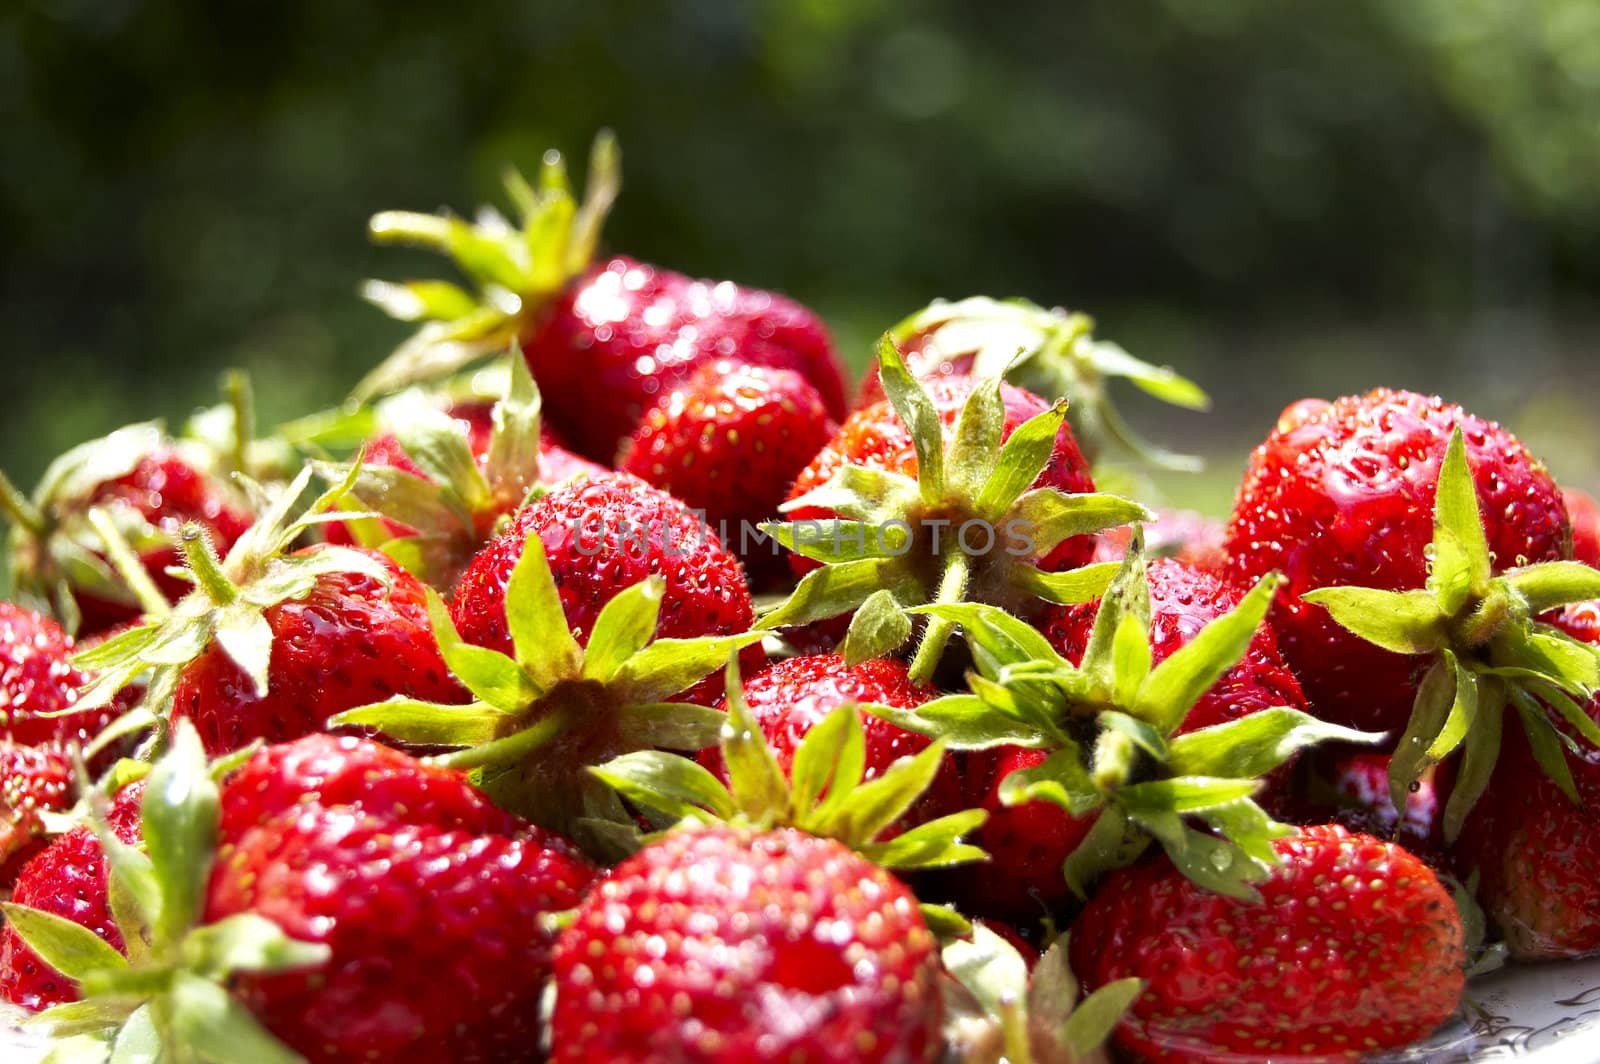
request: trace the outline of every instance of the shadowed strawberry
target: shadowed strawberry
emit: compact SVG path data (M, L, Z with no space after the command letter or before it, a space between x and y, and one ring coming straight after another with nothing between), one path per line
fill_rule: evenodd
M1144 986L1141 979L1131 978L1109 983L1084 998L1068 961L1067 938L1060 938L1041 956L1029 946L1017 943L1003 926L975 921L970 935L946 943L942 950L948 1051L965 1064L1108 1064L1104 1045Z
M662 489L704 513L706 521L749 568L765 571L786 571L773 544L743 533L776 513L790 485L837 429L819 393L799 374L790 370L744 365L724 360L703 366L689 381L648 411L622 452L618 467Z
M17 593L29 604L52 611L68 630L85 636L137 619L144 610L141 599L107 556L102 535L90 523L91 514L98 511L134 549L145 579L168 601L185 595L189 586L166 570L182 561L177 536L184 525L196 522L226 551L252 523L252 512L223 484L206 474L151 422L128 427L68 451L50 464L31 497L25 497L0 475L0 505L13 524L9 553Z
M990 866L965 871L960 896L976 911L1022 916L1084 894L1096 876L1134 860L1152 841L1160 844L1181 871L1206 889L1245 899L1272 864L1271 840L1290 832L1254 801L1267 777L1307 745L1324 741L1369 742L1381 738L1319 721L1295 705L1274 704L1275 696L1305 705L1281 666L1267 670L1274 683L1258 683L1257 666L1272 664L1258 638L1277 580L1269 575L1239 599L1215 590L1211 607L1189 612L1180 595L1156 605L1175 585L1164 575L1161 597L1152 593L1137 532L1121 567L1101 600L1074 665L1038 630L994 607L976 604L922 607L962 626L977 670L968 675L970 693L951 695L909 711L873 705L863 708L911 730L943 738L965 754L968 779L988 779L1003 810L976 837L993 858ZM1039 867L1067 849L1063 863ZM1081 619L1070 615L1062 623L1073 628ZM1003 772L984 765L998 759Z
M1493 771L1505 718L1512 707L1544 769L1560 783L1563 757L1556 724L1584 727L1574 699L1600 687L1600 652L1537 619L1552 607L1600 596L1600 570L1558 559L1566 549L1567 521L1559 495L1545 471L1506 433L1437 400L1382 391L1335 403L1269 438L1251 463L1230 530L1231 574L1242 578L1266 565L1283 564L1289 576L1274 616L1281 646L1315 706L1333 718L1397 728L1410 712L1390 763L1392 804L1403 808L1410 784L1429 766L1462 751L1442 823L1447 842L1457 836ZM1546 690L1564 697L1540 703ZM1434 483L1431 507L1424 493Z
M1564 489L1562 495L1570 520L1572 532L1572 558L1592 567L1600 568L1600 506L1589 494L1573 489Z
M1474 815L1465 824L1451 854L1462 874L1478 873L1477 896L1491 922L1502 932L1513 956L1533 960L1600 954L1600 827L1594 815L1600 789L1600 696L1577 700L1552 687L1544 687L1539 706L1527 692L1511 696L1525 716L1544 716L1547 706L1559 706L1559 730L1545 742L1557 748L1554 756L1531 747L1528 736L1544 734L1544 728L1520 735L1515 729L1504 737L1504 748ZM1600 602L1575 603L1548 617L1557 628L1586 644L1600 647Z
M1108 390L1111 379L1121 378L1159 400L1190 410L1207 410L1211 402L1200 388L1168 367L1159 367L1135 358L1117 344L1093 338L1094 320L1085 314L1044 308L1022 299L995 300L984 296L951 302L939 300L896 325L889 334L915 376L924 380L956 376L991 377L1001 375L1010 383L1040 395L1065 397L1069 404L1069 417L1076 437L1091 461L1099 461L1107 451L1120 451L1166 469L1190 471L1200 468L1198 459L1165 450L1138 437L1113 404ZM862 382L858 407L864 407L885 398L877 367L872 367Z
M1465 959L1463 922L1449 894L1428 867L1396 845L1331 826L1316 826L1273 841L1271 873L1258 883L1259 900L1245 901L1207 892L1159 855L1110 876L1072 926L1071 963L1086 988L1099 988L1136 977L1146 984L1114 1035L1117 1047L1135 1061L1196 1062L1230 1060L1352 1060L1425 1038L1451 1015L1463 990Z
M603 589L593 572L556 574L539 535L524 530L513 567L497 599L509 653L465 641L437 592L427 590L427 605L440 653L475 700L463 706L401 697L345 712L330 721L335 725L371 727L397 741L457 750L441 759L445 764L474 771L474 781L499 804L549 828L573 835L593 852L608 853L605 831L633 821L613 792L586 769L628 751L659 747L696 751L714 741L725 715L704 706L669 701L725 666L730 655L761 640L761 632L677 638L665 634L670 622L687 623L665 577L655 574L627 587L603 586L604 600L596 614L582 615ZM458 615L467 602L462 591L456 600Z
M1450 871L1442 829L1442 817L1454 765L1450 762L1428 768L1407 795L1404 817L1396 814L1389 783L1390 755L1335 746L1317 750L1305 759L1297 774L1297 794L1282 813L1285 819L1298 824L1338 823L1349 830L1397 842L1436 869Z
M958 839L983 819L979 811L956 814L886 837L940 771L944 751L938 742L865 781L865 740L860 714L851 706L838 707L808 732L786 775L739 690L736 666L730 666L728 706L720 749L730 777L726 786L696 762L658 750L627 754L592 771L638 806L683 822L646 843L592 891L557 944L553 1044L556 1061L652 1061L690 1050L698 1060L933 1061L941 1048L936 941L912 893L883 867L926 868L982 858Z
M797 371L816 388L834 418L845 414L844 384L825 326L815 314L783 296L723 282L701 281L622 257L592 264L604 219L619 189L619 152L609 133L596 137L582 206L574 202L560 155L548 153L537 190L512 170L505 183L520 220L517 227L487 207L474 225L455 217L392 211L373 216L369 228L375 241L422 246L449 255L477 292L445 282L368 283L366 297L394 317L425 324L357 387L357 397L368 398L450 372L483 355L503 351L518 341L549 403L549 416L565 440L587 458L608 463L649 407L686 381L702 365L722 359Z
M163 619L127 631L79 657L86 666L100 670L83 694L84 705L101 705L154 666L143 704L143 721L154 724L170 698L172 717L192 719L213 755L237 749L259 739L278 741L326 729L335 713L393 695L438 700L463 699L466 693L449 675L432 637L421 584L382 554L325 544L284 553L306 528L338 517L324 511L349 490L348 481L335 486L297 515L296 504L310 481L307 467L224 559L217 558L199 527L187 527L181 540L196 587Z
M563 449L541 431L541 397L523 361L512 358L506 394L492 405L480 402L457 404L445 411L420 394L411 391L379 405L378 419L388 429L365 446L349 495L355 509L383 516L329 527L329 541L357 543L390 554L410 572L435 587L448 590L486 542L503 530L513 513L538 491L578 475L595 475L608 471ZM320 467L326 480L345 480L346 469L326 463Z
M1093 483L1064 419L1064 404L1054 406L998 380L942 379L925 387L913 378L887 336L880 346L880 374L892 399L854 414L797 480L783 509L791 523L769 526L772 535L795 553L795 568L806 575L785 603L761 619L769 627L804 624L854 612L850 635L860 658L890 654L911 638L912 627L899 612L910 606L978 600L1033 617L1047 600L1080 602L1099 594L1113 566L1081 572L1061 572L1087 561L1094 545L1088 534L1149 515L1137 504L1093 492ZM920 682L933 677L952 626L936 614L925 626L910 672Z

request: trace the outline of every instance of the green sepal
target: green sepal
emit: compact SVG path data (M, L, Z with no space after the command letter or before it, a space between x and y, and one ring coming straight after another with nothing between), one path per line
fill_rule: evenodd
M707 812L718 819L730 819L736 815L737 810L731 795L717 777L693 760L666 751L646 750L622 755L588 771L612 787L631 802L682 819L703 818Z
M779 506L779 513L785 514L804 509L824 509L846 519L875 522L905 512L920 496L917 479L880 469L846 464L835 471L827 482Z
M973 497L978 496L991 480L1000 451L1006 411L1000 393L1001 379L997 376L983 380L974 388L957 417L945 456L945 472L949 489ZM1018 491L1030 484L1044 464L1042 459Z
M1464 741L1464 752L1442 818L1443 833L1447 842L1453 844L1458 837L1468 815L1488 786L1499 754L1507 693L1502 683L1493 679L1484 679L1479 683L1479 726L1469 730Z
M884 867L930 869L987 860L987 853L976 846L961 844L959 840L977 830L986 820L988 815L984 810L973 809L935 819L908 829L888 841L864 844L859 849L865 857Z
M944 696L914 708L906 708L866 703L859 705L862 711L881 718L906 730L929 737L943 738L952 750L980 750L1009 745L1033 748L1043 745L1047 739L1043 733L1010 716L1000 713L978 696L970 694L955 694Z
M587 645L582 652L583 660L581 675L585 679L603 683L611 681L625 662L643 649L654 635L658 622L666 580L656 574L616 594L601 610L595 622Z
M1600 598L1600 571L1577 561L1553 561L1508 571L1503 578L1506 584L1521 597L1529 613L1537 615L1567 604Z
M1286 706L1257 711L1238 719L1173 737L1169 743L1166 766L1173 774L1245 778L1264 776L1306 748L1325 741L1373 745L1386 736L1323 722L1304 712Z
M197 731L182 719L173 729L168 753L155 763L148 777L141 807L142 837L153 875L162 888L160 909L153 928L157 944L177 942L199 917L209 876L220 814L220 791L209 770Z
M570 676L579 670L583 654L566 620L559 593L540 537L530 532L508 580L504 599L507 624L517 662L539 690L548 691L561 678Z
M1323 607L1339 625L1378 647L1400 654L1424 654L1436 651L1447 642L1446 618L1433 593L1423 589L1397 592L1358 587L1339 586L1319 589L1301 594L1302 600Z
M762 532L792 552L831 566L853 562L896 559L906 555L910 547L908 529L896 524L836 518L813 521L804 519L786 523L766 523L759 526Z
M728 636L685 638L657 638L620 666L611 682L625 700L633 702L659 702L679 693L722 667L736 652L761 641L765 634L760 631L752 631Z
M951 942L942 948L941 957L945 970L970 992L986 1013L997 1017L1004 1007L1013 1006L1028 999L1029 972L1025 961L1011 944L980 922L972 926L971 939Z
M1083 604L1102 598L1120 566L1115 562L1102 562L1060 572L1045 572L1032 565L1017 565L1010 571L1009 578L1014 587L1045 601L1065 605Z
M1441 580L1437 589L1441 610L1452 616L1470 596L1481 596L1487 592L1491 574L1492 560L1479 509L1476 490L1466 457L1462 430L1458 425L1453 431L1443 460L1435 491L1433 565Z
M1003 804L1013 806L1036 800L1048 801L1059 806L1072 816L1081 817L1102 806L1105 801L1083 764L1081 751L1074 745L1053 752L1037 765L1010 773L1001 782L999 795Z
M1562 741L1564 737L1549 720L1543 707L1522 691L1512 690L1509 694L1510 700L1516 711L1530 750L1538 767L1573 805L1583 805L1566 758Z
M244 912L197 928L184 939L182 949L187 968L207 978L221 979L238 972L266 973L314 967L328 962L332 951L325 944L303 942L290 938L278 924L256 913Z
M1086 1060L1104 1045L1145 987L1144 981L1134 976L1104 984L1098 988L1074 1008L1061 1029L1060 1041L1073 1059Z
M174 980L165 1011L172 1039L207 1060L222 1064L295 1064L302 1058L270 1035L249 1011L216 982L180 972Z
M903 601L908 597L914 601L922 595L920 589L906 579L892 559L873 558L824 566L807 574L782 604L758 620L764 629L803 624L833 617L857 608L876 592L886 588Z
M852 667L865 661L890 655L906 643L912 636L913 627L909 616L890 590L878 590L868 597L853 615L846 637L839 649L847 664Z
M432 588L426 588L427 604L433 633L442 658L451 671L476 698L505 713L514 713L531 706L544 691L555 683L559 675L550 670L541 677L546 683L543 687L516 661L496 651L465 642L460 636L441 597Z
M1000 447L992 470L978 492L976 510L980 516L997 523L1008 513L1046 467L1054 450L1061 425L1065 420L1067 409L1066 401L1057 401L1050 409L1031 418L1016 428Z
M1130 821L1121 810L1112 805L1100 809L1086 835L1063 863L1062 873L1069 888L1080 899L1087 899L1090 885L1103 873L1132 863L1151 843L1151 835Z
M929 505L936 505L943 500L946 488L944 469L945 454L942 424L938 413L924 387L911 374L891 336L885 333L878 344L878 364L879 378L885 394L910 434L918 460L918 484L922 500Z
M1029 490L1019 498L1010 512L1013 518L1029 531L1030 557L1043 557L1065 540L1136 522L1152 520L1156 516L1140 504L1112 495L1100 493L1069 494L1054 488L1042 487Z
M507 390L491 411L492 426L483 472L491 497L503 505L514 505L524 499L539 480L542 398L519 346L513 341Z
M48 965L75 981L80 981L90 972L102 969L128 967L127 958L92 931L77 923L54 914L5 901L0 906L8 922L22 940Z
M424 702L400 696L393 696L388 700L340 713L329 719L329 727L370 727L393 739L418 746L474 746L501 737L509 721L508 712L482 700L459 706Z

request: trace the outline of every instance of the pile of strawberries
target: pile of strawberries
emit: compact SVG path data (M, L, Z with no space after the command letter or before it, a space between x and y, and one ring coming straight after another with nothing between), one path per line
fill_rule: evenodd
M509 176L516 217L378 214L373 235L447 252L468 282L370 283L369 298L418 328L341 406L257 437L245 380L178 434L138 424L62 455L28 496L0 478L17 602L0 605L0 851L5 891L0 991L62 1060L294 1061L1229 1061L1361 1058L1425 1039L1458 1012L1468 977L1504 961L1600 953L1600 589L1594 503L1566 493L1509 433L1441 399L1388 390L1288 408L1253 455L1226 527L1095 490L1095 463L1115 452L1182 469L1193 461L1136 438L1110 402L1113 378L1186 408L1206 405L1195 385L1095 337L1086 316L988 298L936 303L887 332L853 407L824 325L788 298L595 254L618 183L616 146L600 138L581 202L552 154L536 184Z

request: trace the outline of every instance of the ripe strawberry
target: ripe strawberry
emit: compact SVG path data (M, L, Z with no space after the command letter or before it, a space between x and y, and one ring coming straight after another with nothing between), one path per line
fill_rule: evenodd
M1367 643L1341 626L1324 608L1303 600L1304 593L1331 586L1357 586L1393 590L1422 588L1428 579L1436 485L1452 432L1460 428L1494 572L1565 556L1569 525L1560 495L1545 468L1508 432L1438 398L1381 389L1322 407L1299 405L1252 455L1228 530L1229 577L1245 584L1274 569L1286 576L1273 617L1281 648L1312 702L1329 720L1401 734L1422 674L1414 659Z
M781 295L688 277L622 257L591 265L603 220L619 187L616 143L604 133L595 141L585 202L576 206L559 156L548 156L538 192L513 172L506 186L520 213L520 229L489 211L477 226L433 216L388 211L373 218L370 227L375 240L420 244L449 254L480 290L480 296L437 281L407 285L369 284L367 296L394 316L427 324L358 387L358 396L369 397L435 375L518 341L548 401L555 427L585 457L608 463L650 405L685 382L699 366L724 358L799 372L817 389L833 417L844 415L844 384L825 326L814 313Z
M1073 968L1089 989L1131 976L1147 983L1115 1034L1116 1045L1135 1059L1150 1061L1205 1061L1240 1058L1350 1059L1405 1045L1430 1033L1454 1011L1464 984L1464 930L1453 900L1430 869L1400 847L1335 826L1316 826L1272 844L1281 863L1258 885L1260 900L1237 900L1205 892L1159 857L1114 874L1073 924L1070 951Z
M235 976L236 995L267 1029L310 1060L380 1059L397 1061L496 1060L527 1052L538 1040L538 999L549 970L554 933L543 929L542 917L577 904L595 873L567 842L498 810L468 784L466 776L362 740L317 735L259 751L222 786L220 843L207 894L205 918L209 924L244 913L266 917L296 941L326 945L332 954L325 965L299 972Z
M173 718L193 720L209 753L221 754L257 740L280 741L328 728L330 716L390 695L462 701L466 693L451 677L433 637L423 586L385 555L355 548L319 544L288 553L283 552L349 485L337 485L297 519L290 512L310 477L309 467L286 491L278 505L225 560L219 560L194 525L185 530L182 541L196 588L166 618L121 634L81 658L101 671L84 695L85 704L103 703L157 661L151 684L157 702L170 693Z
M53 741L40 746L27 746L8 740L0 740L0 890L9 888L28 859L43 846L44 825L41 813L65 811L71 804L73 769L68 751L60 743Z
M623 590L655 574L665 578L659 635L673 637L728 635L748 630L755 615L739 563L691 511L675 498L623 473L581 479L551 491L520 511L509 528L476 556L457 586L451 608L452 619L465 641L509 654L513 649L505 608L505 589L530 533L538 534L556 583L567 624L580 644L586 643L604 606Z
M722 360L702 366L688 381L647 412L623 452L619 468L669 492L701 512L725 544L738 551L747 565L776 557L772 546L746 545L742 526L773 516L795 477L810 462L836 429L818 391L796 372Z
M851 666L839 655L827 654L777 660L748 679L743 686L744 697L785 775L791 775L796 752L809 732L841 706L860 703L877 703L910 710L937 697L935 688L910 681L904 663L890 659L873 659ZM876 779L894 762L926 750L930 740L900 728L877 716L864 717L864 779ZM955 760L947 755L929 788L893 830L897 831L964 809ZM726 783L729 775L720 748L712 747L702 751L697 760Z
M552 1056L556 1062L694 1060L731 1062L765 1059L823 1062L934 1061L940 1047L937 947L909 890L889 874L838 843L789 828L759 831L746 827L719 825L673 831L620 865L588 895L556 945Z
M10 547L16 585L21 593L50 606L77 634L87 636L136 619L144 610L107 558L100 536L87 524L90 509L100 508L135 547L138 560L157 590L171 601L184 595L189 586L166 571L182 560L175 538L186 523L198 523L226 552L251 524L254 516L233 494L188 459L154 425L135 425L76 448L59 457L47 471L31 499L24 498L7 483L0 481L0 498L14 525Z
M460 700L464 695L440 656L431 628L422 584L381 553L362 551L375 571L325 570L301 597L283 600L260 611L271 634L271 658L264 692L221 642L213 641L180 671L173 697L173 716L193 719L209 755L216 756L257 741L280 742L329 729L328 719L343 711L392 696L443 701ZM331 548L312 546L289 556L293 559L313 556Z
M1600 754L1592 745L1566 760L1567 774L1548 775L1522 731L1508 729L1501 755L1475 816L1467 822L1451 853L1463 874L1479 872L1478 898L1490 920L1500 928L1514 957L1537 959L1585 956L1600 952L1600 830L1591 811L1600 798ZM1566 607L1552 619L1561 630L1591 646L1600 646L1600 602L1587 602ZM1600 721L1600 697L1582 704L1580 714L1568 718L1567 732L1580 723ZM1581 729L1585 740L1595 737L1595 723Z
M86 927L117 950L124 950L123 938L110 913L105 862L101 843L92 829L81 825L57 837L24 866L11 893L12 903L42 910ZM0 936L0 997L33 1012L80 998L72 981L48 965L23 941L9 920ZM145 785L140 781L120 789L108 812L107 821L118 839L135 844L140 838L139 809Z
M1004 373L1008 382L1041 395L1066 397L1075 434L1091 459L1098 459L1104 449L1117 449L1163 468L1186 470L1198 469L1198 460L1154 446L1135 434L1111 401L1107 380L1123 377L1149 395L1192 411L1208 409L1210 400L1201 389L1169 368L1142 362L1117 345L1093 338L1094 321L1085 314L1041 307L1021 299L999 301L980 296L952 302L939 300L896 325L889 333L915 377L925 380L959 376L992 377ZM876 366L872 367L861 384L858 409L886 398Z
M87 678L70 660L75 648L74 640L54 620L9 602L0 602L0 696L3 700L3 735L15 743L34 746L57 742L87 742L99 732L114 714L103 707L56 717L46 716L71 708L78 700L78 691Z
M1572 558L1592 567L1600 568L1600 506L1591 495L1573 489L1564 489L1562 495L1570 518L1572 531Z

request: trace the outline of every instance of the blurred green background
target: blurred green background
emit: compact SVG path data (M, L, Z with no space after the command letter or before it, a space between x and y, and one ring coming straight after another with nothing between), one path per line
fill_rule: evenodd
M12 0L0 10L0 335L12 398L0 420L0 464L27 486L56 451L133 419L181 416L214 395L216 373L234 364L252 370L268 422L332 404L405 332L355 297L358 279L434 274L428 256L367 246L363 222L377 208L464 209L496 195L503 164L532 168L547 145L582 156L596 126L613 126L624 148L625 191L608 230L609 246L688 272L786 290L820 309L857 365L877 331L935 296L1019 294L1096 313L1102 335L1196 377L1217 399L1211 416L1178 415L1128 398L1134 420L1162 442L1212 455L1211 474L1169 489L1176 499L1222 510L1247 450L1290 399L1390 384L1437 391L1513 425L1564 479L1600 487L1596 293L1600 277L1600 5L1590 0L1106 0L1076 4L780 0L716 3L293 0L227 5L189 0Z

